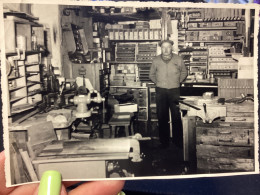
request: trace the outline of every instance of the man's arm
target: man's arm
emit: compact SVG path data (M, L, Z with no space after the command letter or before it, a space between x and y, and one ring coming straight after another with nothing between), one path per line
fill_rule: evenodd
M156 66L154 60L151 66L149 74L149 78L156 84Z
M180 79L180 83L184 81L188 75L188 71L186 67L182 58L181 59L181 68Z

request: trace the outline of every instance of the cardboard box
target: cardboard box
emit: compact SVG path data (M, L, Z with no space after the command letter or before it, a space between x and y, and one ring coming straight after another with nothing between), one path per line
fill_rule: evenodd
M193 36L197 37L199 34L199 32L197 31L187 31L186 34L188 36Z
M136 112L138 111L137 104L131 103L128 103L124 104L116 104L114 105L114 109L115 113L130 112Z
M212 27L223 27L223 22L212 22Z
M209 38L211 37L207 36L199 36L199 40L202 41L209 41Z
M237 23L234 21L230 22L224 22L224 26L229 27L236 27Z
M234 31L232 30L223 30L223 36L233 36L234 35Z
M197 41L198 40L198 36L187 36L186 40L189 41Z
M188 23L188 28L197 28L198 27L198 23Z
M223 40L228 41L233 41L234 40L234 36L223 36Z
M210 36L210 40L213 41L218 41L222 40L222 36Z
M205 28L208 28L212 26L213 25L209 22L202 22L204 23L199 23L199 27L203 28L201 27Z

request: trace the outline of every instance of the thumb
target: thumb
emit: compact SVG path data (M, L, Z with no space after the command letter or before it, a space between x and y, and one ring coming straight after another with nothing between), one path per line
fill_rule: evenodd
M38 191L38 195L67 195L66 190L64 186L62 186L61 179L61 174L57 171L49 170L51 171L48 171L44 172L41 178L41 179Z

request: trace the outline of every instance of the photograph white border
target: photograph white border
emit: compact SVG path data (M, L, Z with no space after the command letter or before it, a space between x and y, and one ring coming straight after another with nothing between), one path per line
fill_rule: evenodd
M256 13L259 13L259 5L255 4L230 4L198 3L189 3L185 2L181 3L177 3L171 2L172 3L160 2L139 2L135 1L131 2L129 1L125 2L99 1L69 0L58 0L54 1L48 0L43 1L39 0L10 0L3 0L0 4L0 15L3 16L3 3L21 3L25 4L29 3L36 4L56 4L65 5L88 6L107 6L142 7L171 7L194 8L230 8L251 9L255 9ZM153 179L179 179L190 178L213 177L234 176L238 175L242 175L259 174L259 152L258 115L258 43L259 21L259 15L255 15L254 44L254 103L255 112L254 117L255 128L254 137L255 167L255 171L249 172L222 173L214 174L206 174L184 175L163 176L141 177L120 178L116 178L118 180L130 180ZM7 98L4 94L8 93L7 89L2 86L7 86L7 81L5 77L1 76L2 90L2 94L3 110L2 114L4 131L4 144L6 159L5 168L6 174L7 186L17 186L23 184L11 185L10 168L9 143L8 122L7 109ZM1 57L2 61L1 70L2 73L6 72L5 69L5 48L4 31L1 27ZM81 179L74 180L74 181L105 180L115 180L115 178L94 179L86 179ZM0 26L4 26L3 17L0 17ZM29 182L32 183L38 183L36 182Z

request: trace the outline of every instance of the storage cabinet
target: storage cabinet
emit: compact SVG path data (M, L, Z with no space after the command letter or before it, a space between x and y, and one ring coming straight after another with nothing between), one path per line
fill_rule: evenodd
M248 120L248 122L242 118L249 118L253 116L246 116L246 113L253 113L253 104L247 102L241 106L233 104L227 105L227 112L228 119L224 122L218 121L211 124L203 124L200 120L196 125L196 146L197 166L198 172L203 173L234 171L254 171L254 125L253 120ZM239 109L242 116L233 116L236 120L231 121L228 117L232 116L233 112L239 113Z

